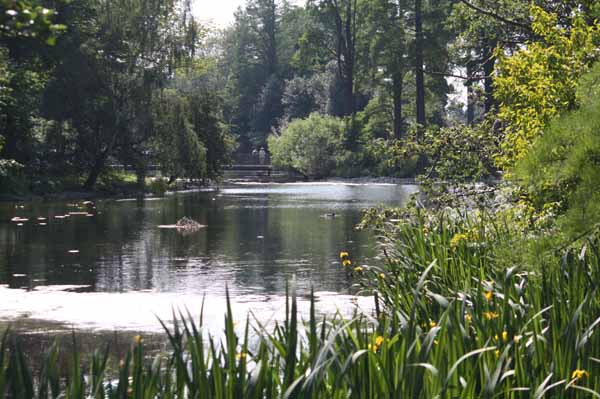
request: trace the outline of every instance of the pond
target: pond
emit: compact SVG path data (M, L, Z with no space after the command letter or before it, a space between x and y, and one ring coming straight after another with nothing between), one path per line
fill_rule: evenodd
M237 316L242 318L250 311L263 319L275 317L285 306L286 282L295 277L303 309L312 286L315 292L319 311L328 313L357 303L349 290L351 282L339 262L339 251L346 250L363 263L375 262L374 239L369 233L355 231L354 226L360 221L362 209L379 205L401 205L417 190L415 186L405 185L322 183L291 183L287 184L241 184L226 186L214 191L178 193L159 198L81 202L0 204L0 320L30 330L46 330L60 326L81 331L160 331L157 317L169 319L173 308L188 308L192 314L199 314L201 303L205 303L205 324L216 330L222 326L227 287ZM183 233L173 229L160 229L159 225L173 224L185 215L207 226L199 231Z

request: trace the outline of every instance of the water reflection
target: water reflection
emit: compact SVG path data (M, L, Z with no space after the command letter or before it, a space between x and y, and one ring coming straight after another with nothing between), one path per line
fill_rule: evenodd
M143 299L162 309L162 302L169 308L175 297L192 296L195 301L205 293L214 301L214 309L221 313L225 287L229 287L236 301L247 303L251 309L254 300L263 302L276 301L284 294L286 279L296 274L300 294L306 294L311 286L321 292L346 293L349 283L336 258L340 250L349 250L356 258L367 262L374 256L372 238L367 233L354 231L353 227L359 222L361 209L380 204L397 205L403 203L416 187L387 185L305 184L269 184L265 185L236 185L213 192L200 192L171 195L159 200L98 201L95 206L60 203L9 204L0 204L0 281L3 299L11 292L12 305L0 307L0 317L12 317L25 313L43 298L61 308L60 301L86 301L88 307L95 308L92 303L106 302L113 310L133 297L114 295L134 291L144 295ZM174 230L157 229L157 225L174 223L183 216L191 217L207 227L191 234L181 234ZM43 307L37 312L50 319L71 320L76 316L62 317ZM16 216L30 218L21 227L9 220ZM51 286L77 286L64 296L65 290L54 291ZM135 313L134 306L122 310L124 314ZM81 212L66 218L55 218L70 212ZM321 217L327 213L336 213L334 218Z

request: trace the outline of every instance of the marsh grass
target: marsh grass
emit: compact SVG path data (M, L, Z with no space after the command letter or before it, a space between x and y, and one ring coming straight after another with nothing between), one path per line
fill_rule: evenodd
M88 356L72 351L69 370L58 369L59 348L53 345L44 353L42 364L34 372L18 342L5 333L0 343L0 396L11 398L120 398L198 398L236 399L241 398L580 398L600 397L600 337L596 330L600 321L598 241L592 237L576 248L571 248L540 259L538 265L506 265L506 259L497 258L508 247L517 252L520 238L513 236L509 225L478 219L441 219L433 227L420 221L389 225L381 238L382 265L348 268L360 289L374 296L378 304L373 315L357 313L349 319L337 314L318 318L314 298L306 321L299 319L293 282L290 287L284 319L270 328L249 315L240 331L236 326L228 298L222 340L206 334L201 320L196 324L188 312L174 313L172 327L161 321L168 338L169 352L152 358L145 353L143 338L137 336L120 364L111 366L107 347Z

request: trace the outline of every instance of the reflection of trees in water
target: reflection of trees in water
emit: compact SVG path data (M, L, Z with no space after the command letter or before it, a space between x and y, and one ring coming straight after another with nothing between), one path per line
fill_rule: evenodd
M320 219L323 209L282 207L277 197L250 198L246 199L219 197L214 202L211 195L197 195L171 198L161 203L160 211L148 210L147 227L135 241L128 244L127 260L117 259L119 275L110 276L104 270L99 277L99 286L106 287L116 283L122 289L192 290L198 292L222 293L227 282L233 291L258 291L262 293L284 293L286 279L297 273L300 289L307 291L313 283L316 289L343 290L348 287L345 274L339 266L331 263L348 240L357 235L351 231L360 218L358 210L343 211L337 219ZM168 224L186 215L208 227L191 235L181 235L174 231L162 231L150 227L160 224ZM351 249L357 258L361 257L360 238Z
M135 238L142 224L144 214L142 209L144 202L130 203L125 206L105 202L99 207L102 213L93 217L78 215L63 219L55 219L54 215L63 215L76 210L80 211L66 204L30 204L24 212L30 219L25 226L18 228L12 225L0 225L0 251L4 254L3 259L5 263L5 276L0 276L0 282L7 282L12 287L33 286L43 284L53 285L64 284L91 285L95 290L98 272L108 258L113 262L123 255L123 246ZM39 215L47 218L47 226L40 226L35 220ZM68 250L79 249L79 254L69 254ZM14 277L13 274L26 274L28 278L22 277ZM83 208L87 210L96 213L92 208Z
M284 293L286 280L296 273L301 294L306 293L313 284L316 290L345 290L348 286L346 274L339 264L333 264L341 250L349 250L355 260L360 261L373 254L372 246L362 247L369 239L367 234L354 232L353 227L360 221L360 211L353 203L304 200L295 208L289 197L267 193L237 197L212 193L202 193L172 196L158 201L107 202L98 207L103 213L96 217L53 222L50 231L39 228L20 231L11 226L0 226L0 264L0 282L11 282L11 273L25 273L47 279L46 284L86 284L99 291L121 291L135 289L153 289L167 291L223 293L226 282L234 292ZM171 224L186 215L208 227L193 234L182 235L173 230L161 230L156 227L161 224ZM39 214L64 213L64 209L53 209L48 205ZM339 217L328 219L319 216L330 211L333 205ZM80 253L74 256L67 253L67 249L79 249ZM14 285L24 285L22 280L14 280Z

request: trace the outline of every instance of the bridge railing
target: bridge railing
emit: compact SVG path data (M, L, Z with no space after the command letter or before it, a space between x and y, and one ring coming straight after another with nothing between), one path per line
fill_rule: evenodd
M269 154L265 154L265 155L261 163L261 158L258 154L246 153L239 154L235 154L232 158L232 165L271 165L271 160Z

